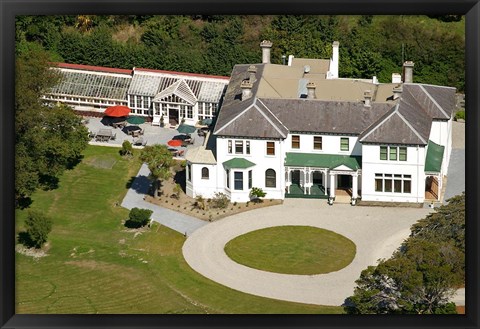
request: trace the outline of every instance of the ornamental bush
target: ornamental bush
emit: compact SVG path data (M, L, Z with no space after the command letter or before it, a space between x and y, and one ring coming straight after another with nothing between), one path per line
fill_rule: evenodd
M28 213L26 221L25 220L26 231L28 238L24 239L24 243L27 247L31 247L40 248L47 240L48 235L51 231L52 227L52 223L51 219L42 212L33 210Z
M263 201L259 198L262 198L266 196L266 192L264 192L261 188L253 187L252 188L249 195L252 201L256 203L258 202L262 202Z
M214 197L211 201L213 209L214 208L218 208L222 209L227 208L227 207L230 202L228 196L225 194L220 192L216 192L214 195Z
M125 222L125 226L129 228L139 228L145 226L150 220L150 216L152 215L153 211L148 209L142 209L135 207L136 208L132 208L129 214L129 219Z

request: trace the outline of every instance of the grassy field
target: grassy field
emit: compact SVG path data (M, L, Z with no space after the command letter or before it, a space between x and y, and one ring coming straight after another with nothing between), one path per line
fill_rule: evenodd
M115 205L121 202L127 190L128 181L137 173L140 166L138 161L121 159L116 148L89 146L85 152L85 158L75 169L68 171L61 177L58 189L50 191L39 191L34 194L31 208L45 211L53 220L53 227L44 257L32 257L16 252L16 313L44 314L49 313L66 313L83 314L87 313L114 314L130 313L143 314L203 314L220 313L224 314L269 313L343 313L342 307L328 307L286 302L258 297L238 292L215 283L194 272L183 259L181 251L185 236L155 223L150 230L136 231L125 229L121 222L128 216L128 210ZM28 210L18 210L16 214L17 233L24 230L23 223Z
M300 274L307 275L328 273L339 270L347 266L354 258L356 251L356 246L352 241L334 232L318 228L306 226L281 226L257 230L238 237L227 243L225 250L228 256L238 263L257 269L273 272L288 274Z

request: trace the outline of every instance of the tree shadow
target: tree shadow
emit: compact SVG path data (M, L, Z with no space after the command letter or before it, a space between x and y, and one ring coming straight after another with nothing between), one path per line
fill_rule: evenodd
M128 189L132 189L138 193L139 194L149 194L150 189L151 185L151 180L146 176L142 175L140 176L132 176L126 184L126 188Z
M142 225L140 223L132 221L129 219L127 220L126 221L124 225L128 228L133 229L134 229L142 227Z
M54 176L48 175L41 175L39 178L39 182L43 189L44 190L46 191L56 189L59 187L59 178Z
M18 237L18 239L17 239L19 243L29 248L35 247L35 244L31 237L29 233L25 231L21 231L23 232L19 232Z
M17 208L22 209L22 210L27 208L30 207L33 202L33 200L29 197L20 197L20 198L16 200L16 202Z
M173 178L175 183L180 185L184 193L186 193L186 169L182 169L182 170L176 172Z
M71 170L73 169L84 159L84 155L79 155L79 156L75 158L70 160L66 165L66 169Z

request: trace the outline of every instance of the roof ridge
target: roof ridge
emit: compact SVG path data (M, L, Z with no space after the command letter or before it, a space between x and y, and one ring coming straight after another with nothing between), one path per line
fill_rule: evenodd
M285 139L286 137L286 136L279 128L276 124L274 124L258 106L255 106L256 108L267 120ZM259 98L255 98L254 105L256 105L257 99L265 108L288 132L290 130L273 114L270 110Z
M387 115L382 121L380 117L380 119L376 122L380 121L378 124L374 123L365 130L366 131L367 131L374 125L375 125L372 130L367 133L362 137L361 137L359 141L361 142L381 126L388 120L396 113L398 112L399 104L398 102L391 114Z
M420 140L426 144L428 143L425 140L418 132L408 121L398 110L398 115L406 124L417 136Z
M423 85L420 85L420 87L425 93L428 97L437 107L447 118L449 117L447 113L444 110L433 97L424 87Z

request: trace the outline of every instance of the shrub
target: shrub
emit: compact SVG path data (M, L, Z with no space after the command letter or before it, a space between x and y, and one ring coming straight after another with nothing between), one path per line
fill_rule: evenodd
M122 144L122 149L120 150L120 154L123 156L132 156L133 154L133 148L131 143L127 140L125 140Z
M263 201L259 198L262 198L266 196L266 192L265 192L260 188L252 187L252 188L249 195L252 200L254 203L261 202Z
M26 237L21 241L25 246L30 247L40 248L47 240L48 235L51 231L52 227L52 223L51 219L42 212L38 211L29 211L27 218L25 221L26 231Z
M135 207L136 208L132 208L129 214L129 219L125 222L125 226L131 228L137 228L145 226L150 221L150 217L153 213L152 210L146 209L142 209Z
M462 110L458 111L455 115L455 119L458 120L460 119L465 120L465 110Z
M172 194L172 197L178 200L180 197L181 192L183 191L180 184L177 183L174 187L173 190L174 194Z
M228 196L225 194L220 192L216 192L214 195L214 197L212 200L212 205L214 208L218 208L223 209L227 207L230 202Z
M195 207L201 210L206 210L206 203L204 198L200 195L199 194L196 198Z

